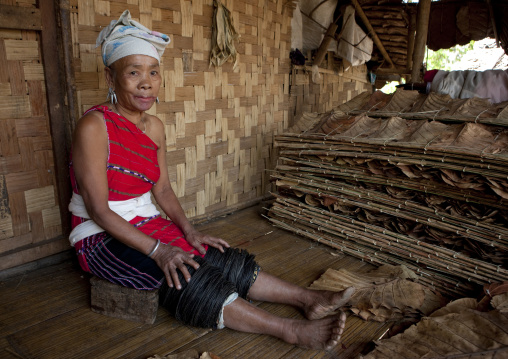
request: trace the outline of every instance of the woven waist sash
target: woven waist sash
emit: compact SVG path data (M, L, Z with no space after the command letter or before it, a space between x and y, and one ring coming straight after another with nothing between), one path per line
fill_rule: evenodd
M122 201L108 201L108 205L111 210L119 215L127 221L131 220L138 216L143 217L152 217L160 214L151 200L150 192L146 192L142 196ZM69 238L70 244L73 246L82 239L98 233L106 231L98 225L92 220L87 212L82 196L78 194L73 193L69 206L69 211L74 215L78 217L84 218L89 220L82 223L75 227L71 232Z

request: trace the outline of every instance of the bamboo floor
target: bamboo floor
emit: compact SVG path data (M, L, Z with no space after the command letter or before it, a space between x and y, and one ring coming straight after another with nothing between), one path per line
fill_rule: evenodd
M68 261L11 277L0 282L0 358L52 358L95 358L147 358L156 354L163 355L182 353L190 349L211 352L223 358L355 358L375 339L379 338L389 327L385 324L363 321L356 317L348 316L345 333L340 344L332 351L305 350L268 336L236 332L228 329L213 331L182 325L159 308L155 324L149 325L113 318L94 313L90 309L90 277L79 269L76 261ZM260 207L252 207L198 226L202 231L225 238L231 245L247 249L254 254L264 270L291 282L307 287L329 268L345 268L352 271L364 272L371 269L371 265L349 256L337 253L333 249L274 227L265 219L260 216ZM255 304L275 314L286 317L303 318L295 308L282 305L256 302Z

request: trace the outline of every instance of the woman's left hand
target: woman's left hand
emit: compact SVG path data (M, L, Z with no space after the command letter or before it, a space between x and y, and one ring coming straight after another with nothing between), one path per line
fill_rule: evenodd
M206 254L206 251L202 244L205 244L216 248L223 253L225 248L230 248L229 244L223 239L214 237L200 232L194 229L192 232L186 234L186 241L190 244L203 255Z

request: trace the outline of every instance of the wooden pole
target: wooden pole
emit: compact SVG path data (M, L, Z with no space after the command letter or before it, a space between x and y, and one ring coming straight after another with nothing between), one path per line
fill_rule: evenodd
M397 74L404 75L411 74L411 71L405 68L397 68L393 69L387 68L379 68L375 70L376 74Z
M319 66L323 60L327 52L328 47L338 27L338 25L334 22L332 23L331 23L324 37L316 54L314 59L313 64Z
M334 36L338 27L337 23L340 18L343 15L341 11L340 17L339 15L336 20L331 24L326 33L314 58L313 64L319 66L322 62L327 52L328 47L332 39L334 39L338 42L343 32L346 25L350 20L351 16L344 20L343 28L340 33L336 36Z
M371 24L357 0L352 0L353 5L354 4L356 11L369 31L371 35L374 42L379 49L384 59L390 64L391 68L395 68L394 64L377 34Z
M413 57L413 63L411 75L411 82L418 82L420 79L420 72L424 58L426 42L427 40L428 28L431 4L431 0L420 0L418 4L418 9L416 29L416 34L414 50Z
M68 97L69 93L67 89L70 83L74 82L66 77L67 73L64 56L70 53L64 48L70 44L63 44L62 27L70 34L70 23L62 24L60 1L40 1L40 9L42 24L41 41L42 59L47 89L46 93L47 99L54 158L56 183L63 235L67 237L71 229L71 218L67 207L70 201L71 189L68 168L72 134L71 116L68 105L73 99Z
M415 41L416 25L416 10L413 6L409 10L410 21L409 24L408 34L407 57L407 72L411 74L413 63L413 57Z
M494 13L492 5L491 0L487 0L487 2L489 9L489 13L493 27L493 30L496 41L496 46L499 47L499 38L496 24L494 16Z

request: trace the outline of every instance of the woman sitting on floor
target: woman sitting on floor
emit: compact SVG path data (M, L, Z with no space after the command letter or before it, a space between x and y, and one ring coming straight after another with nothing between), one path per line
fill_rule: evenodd
M97 44L101 45L110 103L103 103L88 110L78 122L73 139L73 158L71 162L71 177L73 184L73 196L69 208L73 214L73 229L70 239L76 249L81 266L86 271L120 285L145 290L160 288L161 303L178 319L190 325L212 328L226 327L246 332L269 334L293 344L318 349L326 349L335 346L344 330L345 314L332 314L347 302L354 289L349 288L343 292L314 291L291 284L261 271L253 256L244 251L230 248L227 241L200 233L191 226L170 184L166 162L164 125L158 118L146 113L158 99L158 93L161 82L159 59L170 40L167 35L153 32L131 19L129 12L125 11L118 21L114 21L100 33ZM247 299L296 305L304 311L307 321L277 317L249 303ZM163 219L149 198L151 193L170 220Z

